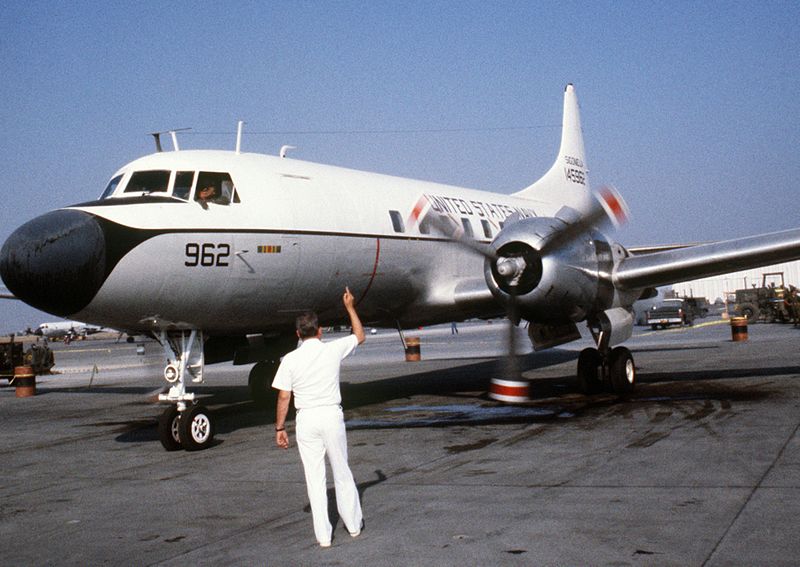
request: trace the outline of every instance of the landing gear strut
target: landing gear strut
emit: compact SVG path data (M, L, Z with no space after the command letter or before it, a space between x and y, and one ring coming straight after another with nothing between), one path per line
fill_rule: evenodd
M194 329L183 331L162 331L159 336L167 361L164 371L165 380L171 385L168 394L159 394L159 400L171 403L158 420L159 438L166 451L174 451L181 448L191 451L206 449L211 444L214 432L214 424L210 411L195 400L195 395L186 391L185 379L190 378L193 383L201 383L203 379L204 358L203 353L203 333Z

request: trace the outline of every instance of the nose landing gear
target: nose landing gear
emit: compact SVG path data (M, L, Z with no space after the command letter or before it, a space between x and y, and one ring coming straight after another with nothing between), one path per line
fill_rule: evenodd
M170 385L168 393L159 395L159 400L170 403L158 420L159 441L167 451L174 451L182 448L189 451L202 450L211 445L214 433L214 424L212 416L207 408L195 400L195 395L186 391L185 378L190 377L193 383L202 382L204 365L202 332L195 330L162 332L158 336L164 350L167 360L164 372L165 379Z

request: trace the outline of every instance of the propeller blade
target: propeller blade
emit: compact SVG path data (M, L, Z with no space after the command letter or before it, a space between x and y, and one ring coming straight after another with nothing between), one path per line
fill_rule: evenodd
M616 229L626 223L630 216L629 209L623 198L613 186L607 185L601 187L593 194L594 200L589 211L585 214L571 219L568 211L561 211L556 215L556 219L562 222L563 226L557 228L541 247L541 253L546 253L564 245L591 229L610 221Z
M510 286L509 302L507 308L507 316L509 320L509 333L507 339L507 350L505 366L505 380L517 381L521 380L521 374L517 357L516 340L516 327L519 321L519 317L517 313L517 293L516 285Z
M627 223L630 217L630 210L621 195L613 185L604 185L594 194L606 212L613 225L617 228Z
M493 248L488 245L473 239L466 236L463 227L448 215L438 213L428 215L428 219L433 229L444 237L461 245L485 257L495 260L497 259L497 255Z

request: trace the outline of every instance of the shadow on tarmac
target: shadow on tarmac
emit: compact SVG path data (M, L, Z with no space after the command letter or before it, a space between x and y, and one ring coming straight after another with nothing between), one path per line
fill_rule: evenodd
M715 387L712 382L719 380L797 374L797 367L733 368L667 372L640 372L636 378L640 386L633 394L625 396L606 394L587 396L580 393L574 375L530 379L533 398L530 402L510 406L489 399L486 394L488 379L502 372L504 359L494 359L464 366L439 368L424 372L360 383L342 382L343 408L350 413L347 425L349 430L424 427L449 427L459 425L486 425L502 423L529 423L574 417L588 409L623 403L648 403L694 399L758 399L766 394L752 389L738 391L732 387ZM224 435L243 429L269 426L275 419L275 398L262 408L251 401L248 387L200 386L194 390L216 416L216 433ZM164 406L160 404L154 418L119 424L117 442L158 442L157 415ZM520 356L520 368L526 372L577 359L578 352L554 349L547 352ZM102 393L153 393L150 389L131 387L94 388ZM372 415L371 405L390 406L378 408L378 415ZM432 403L419 400L426 396L439 398ZM295 411L291 408L287 421L293 421ZM81 392L92 391L84 388L62 390ZM454 399L456 403L448 404L442 397ZM152 405L143 399L141 405Z

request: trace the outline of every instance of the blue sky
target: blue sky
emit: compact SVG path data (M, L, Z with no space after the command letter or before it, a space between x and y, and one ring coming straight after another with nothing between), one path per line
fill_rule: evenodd
M800 2L180 2L10 2L0 5L0 70L2 74L0 160L5 182L0 239L4 240L18 225L47 210L95 198L117 167L154 149L148 131L193 127L181 140L182 148L234 148L236 120L246 120L243 150L275 154L283 143L298 146L292 157L506 193L525 187L547 170L558 148L564 84L574 82L579 97L592 185L613 183L628 200L633 221L614 236L627 246L722 239L800 226L800 160L796 157L800 132ZM54 319L13 302L0 303L0 332Z

